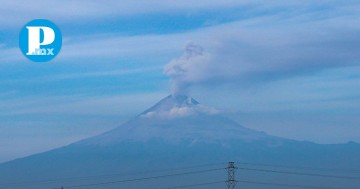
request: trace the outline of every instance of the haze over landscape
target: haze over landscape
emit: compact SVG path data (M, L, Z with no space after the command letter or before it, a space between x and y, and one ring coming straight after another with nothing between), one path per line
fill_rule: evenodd
M321 145L309 142L303 142L272 136L265 133L249 129L222 115L214 109L201 104L194 99L184 95L174 94L166 97L156 104L134 118L114 129L105 133L51 151L23 158L0 165L1 187L12 189L23 188L26 184L26 188L83 188L116 188L120 187L131 188L161 188L183 186L206 183L203 188L225 188L226 172L226 161L235 161L240 164L239 169L241 187L264 188L256 182L265 182L266 188L278 188L280 183L286 187L315 188L338 188L349 189L358 185L360 180L358 167L360 167L360 144L352 143L333 145ZM308 172L299 172L304 168ZM143 180L150 180L150 182L139 182ZM217 181L210 185L208 181ZM270 169L268 165L276 166ZM284 182L284 178L291 181ZM295 179L291 180L294 173Z
M262 182L305 186L348 189L360 186L360 174L360 1L323 1L319 2L303 1L220 1L216 0L191 2L183 1L90 1L49 1L41 7L42 1L34 0L31 5L15 1L0 2L0 129L0 188L18 189L23 188L75 188L92 183L88 188L98 188L97 183L109 183L100 188L163 188L198 183L215 182L198 188L225 188L227 161L234 161L238 167L237 174L243 180L242 187L255 188L279 188ZM49 63L32 63L22 55L18 47L18 33L25 23L36 18L50 19L60 28L63 39L62 49L58 56ZM155 176L167 178L162 180L148 179ZM146 178L136 182L128 181L135 178ZM280 186L288 189L295 186Z

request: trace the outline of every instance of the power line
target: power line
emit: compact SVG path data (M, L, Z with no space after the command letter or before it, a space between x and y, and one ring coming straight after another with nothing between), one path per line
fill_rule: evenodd
M215 169L211 169L198 171L186 172L173 174L163 175L148 177L137 178L124 180L112 181L108 182L104 182L88 184L78 185L62 187L65 189L68 188L76 188L93 186L106 185L110 184L114 184L130 182L135 182L145 180L149 180L162 178L178 176L183 175L199 174L200 173L211 172L220 170L224 170L226 168L219 168Z
M287 184L279 183L265 182L249 181L243 180L239 180L236 182L241 183L253 184L262 185L280 186L287 187L299 188L316 189L342 189L340 188L329 187L317 186L303 185Z
M163 189L170 189L185 188L193 187L202 186L216 184L221 183L225 183L225 181L216 181L214 182L200 183L196 184L186 185L177 186L162 188Z
M85 180L97 178L111 178L119 176L124 176L144 174L153 173L166 172L173 171L177 171L193 169L207 167L213 166L226 165L226 163L208 163L210 164L205 164L190 166L173 168L161 169L148 171L144 171L127 173L106 174L102 175L85 176L81 177L71 177L65 178L51 179L45 180L25 181L20 182L4 183L0 183L0 186L22 185L35 184L43 184L57 182L79 180Z
M285 168L294 169L304 169L320 171L332 171L349 172L356 172L360 173L360 170L352 169L345 169L329 168L319 167L301 166L292 166L288 165L272 164L255 163L253 162L243 162L239 161L241 162L236 162L237 164L246 165L256 166L273 167Z
M8 183L0 183L0 186L17 185L39 184L65 181L80 180L86 180L96 178L110 178L119 176L130 175L134 175L151 173L158 172L177 171L205 167L222 165L226 165L226 163L213 163L209 164L205 164L185 167L164 169L148 171L125 173L110 174L78 177L61 178L57 179L42 180L28 181ZM324 171L350 171L355 172L360 170L338 169L323 168L315 167L292 166L275 164L267 164L247 162L235 162L238 164L255 166L274 167L284 168L297 169L321 170ZM319 174L305 173L285 171L265 170L260 171L267 172L272 172L288 174L294 174L312 176L317 176L334 178L353 179L360 179L360 177L339 176L335 175L325 175ZM247 168L249 170L251 169ZM241 168L244 169L246 168Z
M218 168L186 172L182 172L178 173L161 175L157 176L146 177L124 180L113 181L79 185L64 187L64 189L71 188L75 188L91 186L96 186L100 185L120 183L131 182L154 179L169 177L184 175L201 173L227 169L226 168ZM283 171L271 169L251 168L241 167L237 169L252 171L268 172L273 173L287 174L309 176L315 176L332 178L349 179L353 179L360 180L360 177L336 175L321 174L304 172L290 171ZM125 172L121 174L95 175L96 176L79 177L65 178L48 180L32 181L19 182L9 183L0 183L0 186L9 185L34 184L41 183L47 183L64 181L69 180L83 180L97 178L109 178L119 176L124 176ZM227 163L214 163L210 164L206 164L184 167L163 169L150 171L136 172L130 173L126 173L126 177L132 174L144 174L158 172L176 171L187 170L195 169L205 167L225 165ZM309 169L335 170L336 169L316 168L308 167L292 166L280 165L262 164L256 163L236 162L236 163L244 165L258 166L269 167L275 167L296 169L300 168ZM294 185L277 183L268 183L271 185L308 188L315 189L324 189L323 187L311 186ZM266 183L251 181L236 181L252 184L266 184ZM194 185L187 185L183 186L175 186L179 188L190 187ZM199 186L207 183L200 183Z
M287 174L297 175L310 176L324 177L331 178L347 179L360 180L360 177L343 176L337 175L318 174L314 173L296 172L288 171L282 171L266 169L258 169L250 168L238 167L238 169L245 170L253 171L268 172L274 173Z
M282 183L264 182L253 181L241 180L237 180L237 182L242 183L251 184L262 185L273 186L288 187L297 188L316 189L342 189L340 188L331 187L317 186L305 185L287 184ZM216 184L221 183L226 183L226 181L216 181L214 182L202 183L187 185L176 186L164 188L161 189L171 189L182 188L186 188L200 186Z

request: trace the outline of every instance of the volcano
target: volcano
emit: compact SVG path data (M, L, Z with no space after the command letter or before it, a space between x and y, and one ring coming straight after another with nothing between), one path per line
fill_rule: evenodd
M297 141L269 135L263 132L253 130L242 126L223 115L217 109L203 105L194 99L184 95L169 95L156 104L127 122L114 129L102 134L76 142L67 146L0 164L0 187L12 189L23 188L54 188L62 186L68 186L86 185L90 182L110 182L118 176L129 177L134 173L145 172L152 175L161 168L184 167L191 165L197 165L223 163L230 161L243 162L257 162L263 164L280 164L302 166L330 167L341 169L360 167L360 145L352 142L344 144L329 144L325 145L304 141ZM142 183L138 185L122 186L126 188L155 188L164 187L177 182L191 182L206 177L184 177L179 180L154 181L150 183ZM211 177L225 179L225 172L209 176ZM100 188L119 188L119 186L109 184ZM95 185L89 185L85 188L99 188ZM252 178L258 178L258 175L248 174ZM274 179L284 179L281 177L268 177ZM353 186L352 182L349 187ZM212 188L208 186L204 188Z
M90 139L87 139L80 143L87 144L102 144L104 145L118 143L124 141L141 141L145 142L151 140L162 140L171 143L178 143L186 141L193 144L200 143L210 143L222 145L228 145L233 140L239 140L251 142L262 140L274 143L281 142L280 138L272 137L262 132L258 132L244 127L236 123L236 122L221 115L219 110L201 104L194 99L183 95L177 96L169 95L158 103L126 123L115 129L106 133Z

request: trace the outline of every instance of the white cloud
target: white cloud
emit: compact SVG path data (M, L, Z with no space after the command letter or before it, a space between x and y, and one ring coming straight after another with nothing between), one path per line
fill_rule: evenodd
M71 64L75 63L80 64L89 64L102 57L102 60L107 60L118 61L119 59L132 58L151 57L155 58L169 54L173 54L180 51L185 41L190 37L191 33L186 34L153 35L123 36L113 34L103 35L78 36L68 37L63 43L60 53L55 57L53 61L59 61L64 64L71 62ZM5 47L0 49L0 54L6 54L6 56L0 56L0 63L5 64L10 64L28 61L26 57L23 55L18 47Z
M109 58L117 58L132 57L141 55L146 56L163 54L168 52L172 52L180 46L184 42L175 40L171 41L166 39L177 39L182 37L178 35L148 35L128 36L110 35L108 36L92 35L85 39L79 39L75 37L71 39L70 38L68 43L64 43L64 45L61 52L57 58L60 60L68 60L87 57L89 58L100 57L98 56Z
M75 1L67 0L61 1L53 0L47 1L35 0L30 2L16 1L2 1L0 9L1 14L0 21L0 25L7 26L17 26L22 25L30 20L37 18L46 18L58 22L70 22L82 20L91 20L99 18L121 17L133 15L157 13L162 12L162 13L185 12L193 12L203 10L223 8L249 4L249 1L244 2L240 1L224 1L210 0L205 3L201 1L172 1L160 0L148 1L144 0L136 1L127 0L119 1L112 0L108 1L91 1L81 0Z
M166 92L156 92L158 93L135 94L136 93L126 94L98 96L84 95L62 96L39 96L28 97L21 99L8 99L5 101L0 101L0 105L2 108L0 112L1 116L10 116L43 114L54 115L95 115L99 116L104 115L133 115L141 111L160 99L167 95Z
M360 54L356 52L360 50L360 41L356 34L360 32L360 27L354 23L360 19L347 20L350 17L336 17L322 20L301 22L299 23L298 17L286 19L286 20L275 17L271 18L266 18L250 20L243 22L236 22L219 26L212 28L204 29L208 34L207 39L200 37L196 40L202 47L197 46L191 55L187 55L189 52L189 46L185 46L185 51L183 55L170 61L165 67L165 72L172 80L174 85L175 91L197 85L204 85L213 86L218 83L220 85L225 83L240 86L272 81L320 71L326 69L359 65ZM198 54L196 49L203 49L205 49ZM194 49L191 43L190 48Z
M41 0L34 0L30 2L16 1L2 1L0 9L1 14L0 21L0 25L4 27L14 27L18 28L30 20L38 18L46 18L58 23L80 22L79 21L91 22L95 19L102 20L106 18L123 17L135 15L150 14L158 13L163 14L176 14L181 13L187 15L191 15L195 13L203 11L227 9L231 9L235 7L242 7L253 14L260 13L260 14L270 10L277 14L286 14L290 9L293 14L303 14L305 12L314 10L314 7L320 10L329 7L333 7L344 12L356 12L358 9L358 2L352 1L336 1L332 0L324 2L306 2L299 0L291 1L281 0L277 1L257 0L244 0L240 1L236 0L218 1L220 0L194 1L177 1L155 0L150 1L144 0L135 1L129 0L118 1L114 0L105 1L92 1L80 0L76 1L68 0L59 1L55 0L50 0L45 2Z

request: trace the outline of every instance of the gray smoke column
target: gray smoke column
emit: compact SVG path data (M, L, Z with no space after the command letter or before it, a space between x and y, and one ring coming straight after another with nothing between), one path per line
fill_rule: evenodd
M188 93L188 88L195 83L200 81L205 78L203 78L203 70L206 69L206 65L209 59L209 55L204 53L202 47L198 45L193 42L188 42L185 47L183 54L178 58L172 60L165 66L164 70L164 74L170 77L171 83L171 90L173 95L179 95Z

